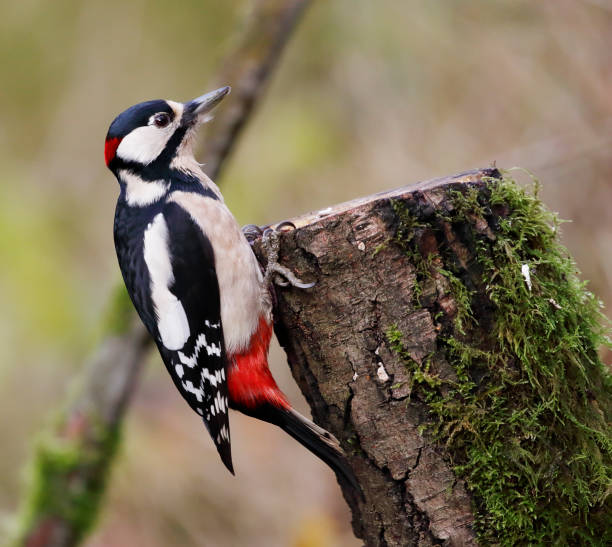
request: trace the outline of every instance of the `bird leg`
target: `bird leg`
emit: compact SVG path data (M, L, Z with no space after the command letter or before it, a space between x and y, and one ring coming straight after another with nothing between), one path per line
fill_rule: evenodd
M303 289L312 288L316 282L306 283L300 280L292 271L278 263L278 257L280 245L280 240L279 235L281 230L288 227L295 230L295 225L290 222L286 221L278 224L276 228L267 228L263 231L262 238L263 247L267 255L267 265L264 277L265 282L271 282L282 287L291 286Z
M313 288L315 282L309 283L305 283L298 278L292 271L278 263L278 256L280 244L279 232L289 229L295 229L295 225L289 221L283 221L272 228L269 226L260 227L253 224L246 225L242 228L242 232L251 246L261 236L263 248L266 253L267 259L267 266L264 272L264 280L267 284L271 282L282 287L292 286L303 289Z
M257 225L253 224L249 224L242 227L241 230L246 239L248 243L252 246L257 239L263 235L264 229L263 229Z

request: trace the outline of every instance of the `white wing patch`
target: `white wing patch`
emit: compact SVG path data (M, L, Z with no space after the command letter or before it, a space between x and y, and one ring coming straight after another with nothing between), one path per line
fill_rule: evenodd
M189 336L190 331L187 317L181 302L168 291L174 301L165 302L165 307L158 311L158 329L163 343L165 347L171 350L177 350L184 346Z
M182 304L169 289L174 280L168 247L168 229L162 213L156 215L146 230L144 236L144 259L149 272L151 295L158 321L157 326L162 343L168 350L178 350L183 348L189 337L190 333L189 324Z

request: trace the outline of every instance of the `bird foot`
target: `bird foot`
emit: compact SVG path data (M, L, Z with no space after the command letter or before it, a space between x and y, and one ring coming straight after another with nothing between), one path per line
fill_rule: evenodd
M264 229L257 225L253 224L249 224L242 227L241 230L246 239L248 243L252 246L257 239L263 235Z
M280 245L280 240L279 236L280 232L289 229L295 229L295 225L289 221L285 221L280 223L274 228L267 227L262 234L262 241L263 247L267 255L267 265L263 280L267 283L271 282L279 286L284 287L291 286L303 289L313 288L316 282L306 283L299 279L292 271L278 263L278 257Z

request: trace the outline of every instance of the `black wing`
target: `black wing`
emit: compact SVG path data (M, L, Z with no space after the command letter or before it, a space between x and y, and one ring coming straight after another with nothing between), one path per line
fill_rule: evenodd
M189 336L181 350L171 350L165 347L158 336L156 341L165 364L176 386L192 408L201 415L224 464L233 474L228 413L228 398L226 358L221 320L219 287L215 269L214 254L210 241L187 212L177 204L170 202L164 206L163 213L168 229L168 247L174 281L169 288L183 306L189 327Z

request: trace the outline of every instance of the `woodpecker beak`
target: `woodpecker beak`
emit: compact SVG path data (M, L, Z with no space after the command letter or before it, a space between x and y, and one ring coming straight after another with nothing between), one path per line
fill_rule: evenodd
M207 115L224 97L230 93L231 89L228 85L203 95L184 104L183 121L183 125L198 125L207 121L208 117Z

